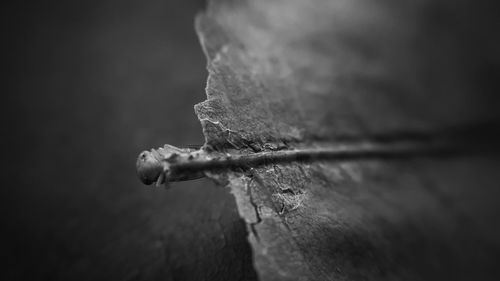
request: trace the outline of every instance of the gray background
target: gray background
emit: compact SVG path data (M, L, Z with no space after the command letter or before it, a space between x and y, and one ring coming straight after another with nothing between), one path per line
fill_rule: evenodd
M13 4L2 9L3 59L2 108L2 146L6 152L3 170L2 206L4 246L2 250L5 280L29 279L36 280L146 280L255 279L244 224L238 217L232 194L206 180L175 184L173 190L152 189L141 184L135 175L135 159L140 151L168 143L178 145L204 143L200 125L193 111L193 105L205 99L206 63L193 28L194 15L203 9L204 1L102 1L36 1Z

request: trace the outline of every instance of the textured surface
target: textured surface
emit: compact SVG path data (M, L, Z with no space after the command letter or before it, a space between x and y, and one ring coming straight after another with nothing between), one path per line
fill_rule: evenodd
M396 138L417 132L428 132L498 119L497 111L492 110L494 77L498 76L498 44L486 30L495 20L486 1L480 5L442 1L329 1L214 1L197 20L197 29L208 60L207 100L195 107L202 124L207 144L219 150L247 152L284 147L312 147L326 143L335 145L336 139L388 135ZM214 179L230 187L236 199L240 214L247 223L257 271L261 280L401 280L494 279L499 276L498 263L500 249L498 224L494 218L498 215L498 160L492 155L398 161L361 161L338 163L295 164L266 166L248 171L211 175Z
M448 4L444 1L404 1L397 4L390 1L377 2L362 0L351 1L345 0L275 1L238 1L232 4L214 0L207 12L198 18L198 27L209 61L208 100L196 108L202 122L219 121L227 128L236 131L240 137L253 141L328 139L353 135L389 134L405 131L435 130L494 117L494 78L499 74L495 67L498 56L496 38L487 32L495 17L487 15L489 6ZM209 142L220 142L220 137L205 133Z

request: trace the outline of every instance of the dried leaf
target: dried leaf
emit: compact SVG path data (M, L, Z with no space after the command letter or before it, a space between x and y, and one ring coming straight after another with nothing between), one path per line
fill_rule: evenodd
M488 120L498 120L498 114L491 108L493 99L477 79L477 73L490 73L486 64L496 53L494 39L481 33L488 25L488 6L450 4L446 1L290 0L231 1L213 0L205 13L197 18L196 27L208 60L207 100L195 107L206 138L206 146L215 152L247 154L285 149L309 149L358 140L390 140L425 135ZM500 275L495 263L500 247L500 232L493 219L497 211L496 202L500 192L496 185L498 161L492 157L462 156L458 158L403 159L397 160L377 159L335 162L325 161L279 163L260 166L244 171L228 170L211 173L210 177L229 186L236 199L240 214L247 223L257 271L261 280L427 280L483 278ZM471 44L471 29L480 33L475 38L481 44Z

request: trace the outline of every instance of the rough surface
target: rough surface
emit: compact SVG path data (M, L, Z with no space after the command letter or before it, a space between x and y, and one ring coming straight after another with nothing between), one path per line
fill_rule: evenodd
M266 1L230 1L214 0L197 20L197 29L208 60L207 101L194 107L202 124L207 144L217 150L237 150L250 152L281 147L311 147L324 142L335 144L336 139L380 135L401 136L417 132L427 132L498 120L498 111L492 110L494 82L498 74L498 45L487 29L494 21L490 3L473 4L462 1L370 1L366 0ZM215 179L231 187L240 213L247 223L256 269L261 280L410 280L499 279L500 232L495 218L498 214L498 159L493 155L399 161L370 161L277 165L211 175Z
M223 140L214 131L227 128L250 142L262 141L320 139L330 140L336 137L397 133L403 131L421 131L451 127L475 121L498 117L498 111L494 109L495 78L498 73L498 44L496 38L487 32L495 19L487 2L482 5L456 3L450 4L445 1L400 1L396 4L392 1L346 0L326 0L306 1L275 0L271 1L212 1L207 12L198 17L197 26L205 52L209 60L208 100L195 108L204 126L208 143ZM217 129L210 129L209 121L220 122Z

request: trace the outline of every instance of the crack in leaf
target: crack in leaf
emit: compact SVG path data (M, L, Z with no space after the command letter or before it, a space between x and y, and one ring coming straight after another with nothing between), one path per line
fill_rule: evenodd
M259 210L259 206L258 205L255 201L252 190L252 185L251 185L253 178L253 176L252 176L246 186L247 192L247 194L250 199L250 203L254 210L256 218L256 220L257 221L248 223L249 226L257 241L260 242L260 238L258 233L256 229L256 225L261 224L262 220Z

